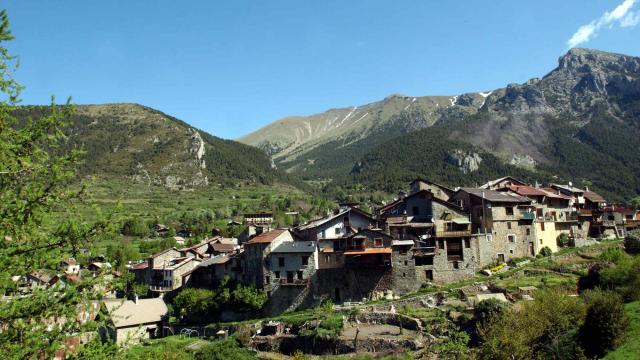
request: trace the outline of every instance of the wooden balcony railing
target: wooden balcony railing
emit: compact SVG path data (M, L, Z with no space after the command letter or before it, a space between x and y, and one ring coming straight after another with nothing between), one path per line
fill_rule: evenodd
M283 278L279 279L279 284L285 286L305 286L309 284L309 279L290 279Z
M469 230L449 231L436 231L436 236L437 238L458 237L464 237L471 236L471 231L469 228Z

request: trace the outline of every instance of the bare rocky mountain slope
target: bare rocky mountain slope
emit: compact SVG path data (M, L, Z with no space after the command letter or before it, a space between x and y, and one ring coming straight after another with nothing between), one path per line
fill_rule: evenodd
M443 97L416 97L394 96L358 108L333 110L308 117L293 117L277 121L237 140L265 150L272 155L279 168L298 173L308 179L328 178L335 181L358 181L366 183L381 176L395 178L428 173L445 180L458 178L456 171L470 179L487 165L502 171L517 171L542 178L557 175L563 178L578 178L586 184L592 183L604 192L620 194L625 197L640 193L640 95L640 58L588 49L572 49L559 59L559 66L543 77L485 92ZM483 171L487 177L497 171ZM495 160L481 161L489 157Z

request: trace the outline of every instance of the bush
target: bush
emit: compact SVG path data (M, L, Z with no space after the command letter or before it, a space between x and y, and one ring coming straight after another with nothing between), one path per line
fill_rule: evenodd
M625 243L625 251L630 254L640 254L640 231L636 230L636 231L629 232L625 238L624 245Z
M507 308L507 304L497 299L487 299L478 303L475 308L474 313L476 320L479 324L483 324L488 322L501 316Z
M587 356L592 357L601 357L619 345L629 325L629 321L625 312L623 302L619 295L609 292L596 291L585 294L589 305L584 325L580 328L580 340Z
M552 255L552 250L547 246L546 246L542 248L539 253L544 257L548 257Z
M557 243L558 247L567 247L569 244L569 238L567 234L565 233L561 233L557 238Z

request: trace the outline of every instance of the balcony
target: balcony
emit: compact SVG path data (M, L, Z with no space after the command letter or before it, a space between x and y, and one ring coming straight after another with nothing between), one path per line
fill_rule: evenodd
M176 287L170 286L154 285L150 285L149 288L151 291L158 292L167 292L172 291L177 288Z
M471 231L470 229L468 230L446 231L437 231L436 233L436 237L439 238L461 237L466 237L471 236Z
M283 278L279 279L279 284L282 286L307 286L309 283L309 279L290 279Z
M521 215L521 219L526 220L535 220L536 218L536 214L533 212L522 212Z

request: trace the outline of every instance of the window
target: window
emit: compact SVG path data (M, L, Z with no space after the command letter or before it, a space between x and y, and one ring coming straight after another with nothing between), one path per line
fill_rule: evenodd
M321 236L319 236L323 239L326 238L326 231L324 230L321 231Z
M341 231L342 229L338 227L336 228L335 229L335 235L340 235L342 231Z
M406 273L403 272L402 277L406 277Z
M325 263L329 263L330 261L330 255L325 255L324 258Z
M444 240L438 240L438 245L439 249L444 249Z
M265 283L268 284L270 283L270 276L265 276Z
M374 247L383 247L383 242L382 238L375 238L374 241Z
M431 281L432 279L433 281L433 271L431 270L425 270L425 275L426 279Z
M514 254L514 250L512 249L508 251L511 253L509 254Z
M457 261L453 261L453 268L455 269L459 269L459 262Z
M465 248L470 248L470 239L466 238L464 241L465 245Z
M530 228L526 228L526 235L529 236L531 232Z
M507 222L507 229L512 229L512 225L511 222Z
M404 262L404 266L408 266L408 262L406 259Z
M284 267L285 265L285 258L283 257L279 257L278 259L278 263L279 267Z
M303 266L307 266L308 264L309 257L307 256L302 256L302 264Z
M297 279L302 280L303 278L303 271L297 271Z
M507 235L508 240L509 242L514 243L516 240L516 235L510 234L511 235Z
M415 216L419 215L420 214L419 207L417 206L413 206L412 209L412 215Z
M276 279L280 279L280 271L276 271L275 270L274 275Z
M513 207L505 207L506 215L514 215L514 211Z
M541 231L545 231L545 222L542 222L540 223L541 227Z
M415 265L418 266L429 265L433 265L433 262L434 256L419 256L415 258Z
M542 244L543 244L543 239L539 239L539 243Z
M486 234L486 238L488 242L489 240L489 242L493 240L492 234Z

